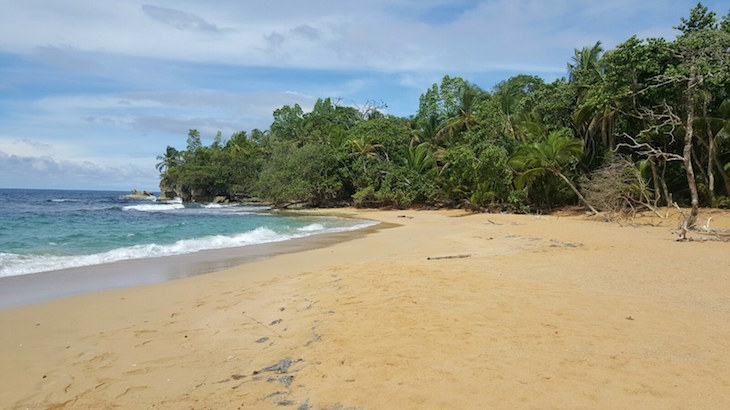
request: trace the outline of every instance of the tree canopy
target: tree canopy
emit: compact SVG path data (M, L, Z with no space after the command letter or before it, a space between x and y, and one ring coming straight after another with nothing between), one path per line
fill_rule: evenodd
M196 129L189 130L184 151L171 147L157 158L163 190L189 201L203 201L220 195L237 201L255 197L282 206L295 203L323 206L350 204L361 206L450 206L517 211L549 209L567 205L581 205L593 212L602 208L584 193L593 177L605 181L608 169L630 171L631 181L638 177L644 206L670 205L674 202L692 206L694 216L699 205L730 207L730 12L721 17L700 3L677 24L678 36L673 40L632 37L612 49L604 49L601 41L577 48L567 63L567 77L548 83L536 76L516 75L487 90L460 77L444 76L440 84L434 84L420 95L417 112L408 119L389 115L368 104L365 109L343 105L337 100L321 97L308 113L297 104L276 109L269 130L239 131L224 141L220 135L202 137ZM208 146L201 141L212 137Z

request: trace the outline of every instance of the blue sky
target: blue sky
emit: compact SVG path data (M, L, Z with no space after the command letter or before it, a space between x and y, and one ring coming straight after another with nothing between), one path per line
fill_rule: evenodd
M369 101L383 101L391 114L407 116L416 112L419 94L446 75L459 75L487 90L514 74L535 74L549 81L566 75L566 65L575 49L601 41L608 49L632 36L675 38L673 27L697 2L661 0L547 1L530 0L470 1L413 0L333 1L268 0L264 1L115 0L105 1L56 0L0 0L0 137L0 188L119 189L157 189L156 157L169 145L183 149L188 128L197 128L208 143L219 129L227 137L235 131L269 127L274 108L298 103L307 111L319 97L331 97L346 105L362 106ZM708 1L704 3L721 16L729 12L725 1Z

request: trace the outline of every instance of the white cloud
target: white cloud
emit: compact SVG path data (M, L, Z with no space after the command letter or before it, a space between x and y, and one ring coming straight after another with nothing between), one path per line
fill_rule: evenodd
M383 71L474 71L516 69L549 71L563 70L573 48L603 40L607 45L628 38L655 14L666 15L668 9L681 16L694 4L683 0L687 10L668 0L638 2L626 0L577 2L573 1L504 0L461 3L469 12L453 15L448 23L438 24L418 19L427 10L454 6L448 1L347 2L335 1L216 2L214 8L205 2L181 1L161 1L154 5L136 1L93 3L63 0L50 3L37 0L10 3L0 17L0 49L6 52L52 54L69 49L145 58L160 58L192 62L214 62L240 65L332 69L371 69ZM63 64L83 66L89 62L69 60ZM60 55L46 57L63 60Z
M216 25L209 23L198 16L174 9L145 4L141 8L144 13L154 20L171 26L179 30L207 31L214 32L218 32Z
M54 141L39 139L32 139L29 137L24 137L0 135L0 146L5 153L10 155L25 156L41 156L54 154L69 157L76 154L72 146L66 143L61 143Z
M0 150L0 187L11 188L45 188L68 189L109 189L128 190L133 188L142 189L154 189L158 184L158 179L156 171L131 164L120 166L106 165L92 161L74 161L59 159L52 156L30 156L10 155Z

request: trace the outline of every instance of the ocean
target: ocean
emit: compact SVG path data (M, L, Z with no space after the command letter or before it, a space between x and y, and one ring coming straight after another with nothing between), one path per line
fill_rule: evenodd
M349 231L371 226L375 222L334 217L293 215L274 212L266 206L250 206L235 204L184 204L179 201L155 202L153 197L142 200L125 199L126 192L97 191L0 189L0 278L129 260L187 254L207 250L228 248L283 241L319 234Z

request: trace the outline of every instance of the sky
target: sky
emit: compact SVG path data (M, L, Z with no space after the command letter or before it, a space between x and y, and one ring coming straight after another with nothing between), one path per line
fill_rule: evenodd
M135 189L158 190L157 156L169 145L184 150L188 129L197 128L208 145L218 130L227 138L236 131L269 128L275 108L298 103L307 112L318 98L330 97L346 106L363 107L369 104L385 104L387 113L405 117L416 113L419 95L445 75L460 76L488 91L499 82L517 74L537 75L548 81L565 76L574 49L601 42L607 50L635 35L674 39L678 33L673 29L697 2L674 0L367 0L247 0L194 1L190 0L0 0L0 188L127 190ZM726 0L702 2L720 16L729 12Z

